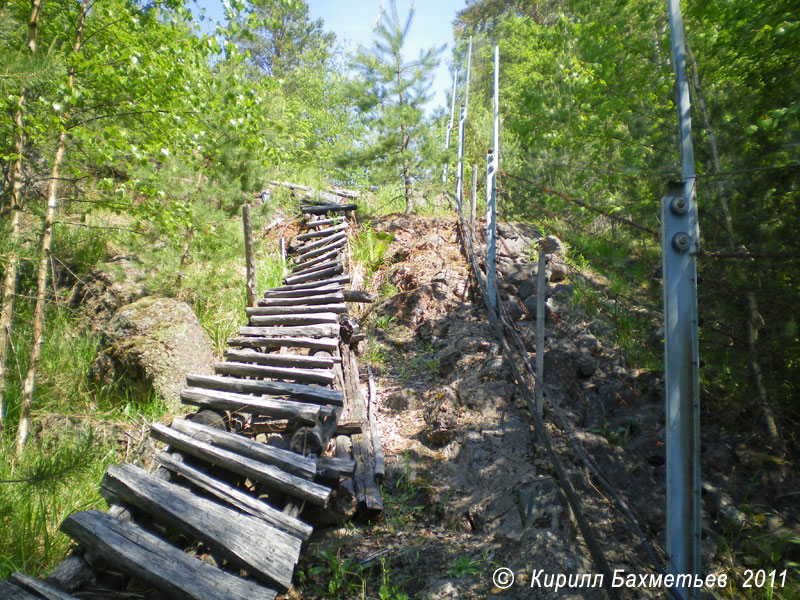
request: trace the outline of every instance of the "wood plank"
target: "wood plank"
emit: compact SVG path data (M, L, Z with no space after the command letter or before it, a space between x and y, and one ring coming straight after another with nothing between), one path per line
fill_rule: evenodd
M339 265L334 266L320 270L316 270L302 274L294 275L283 279L286 284L292 284L315 280L328 277L332 275L336 275L342 273L344 269L343 265L339 264Z
M343 303L335 303L333 304L307 305L301 305L270 307L246 307L246 313L250 316L274 315L278 314L305 314L319 312L333 312L339 314L346 313L348 309L347 305Z
M151 425L150 436L176 449L254 480L260 481L269 486L316 505L325 506L331 493L330 489L297 476L287 473L276 467L268 465L239 454L199 440L158 423Z
M347 218L343 216L335 216L337 217L312 220L306 221L306 226L309 228L316 227L320 227L335 224L347 224L348 222Z
M367 366L368 378L368 402L367 409L369 425L369 430L372 446L374 462L373 468L376 480L383 481L385 474L386 467L381 436L377 428L376 405L376 386L371 368Z
M377 297L373 295L361 290L345 290L343 294L345 302L362 303L371 303L375 301Z
M292 267L291 271L294 272L302 271L314 265L323 263L330 260L341 256L341 249L335 249L309 260L299 262Z
M172 598L180 600L229 600L233 598L245 598L249 600L275 600L276 592L259 584L225 572L185 553L149 532L134 524L120 521L96 509L72 514L61 524L61 530L78 542L92 549L94 555L101 558L104 562L165 592Z
M218 480L198 469L181 461L176 455L161 452L156 455L156 461L177 475L220 500L242 511L259 518L279 529L303 541L307 540L313 532L313 528L299 519L287 515L264 502L228 484Z
M271 378L279 380L287 380L325 385L330 385L333 381L334 376L331 370L317 369L307 369L292 367L279 367L233 362L218 362L215 366L215 373L221 375L229 375L239 377L264 378Z
M31 593L5 580L0 580L0 597L4 600L41 600L40 596Z
M297 326L242 326L239 330L239 335L260 337L281 336L292 337L296 336L305 337L336 337L339 333L339 324L322 323L313 325Z
M259 300L258 306L283 306L324 304L335 303L341 303L345 300L342 292L335 292L333 293L292 298L276 298L266 297Z
M286 325L301 325L327 323L338 323L338 314L331 312L317 312L313 313L304 313L298 314L284 313L269 315L252 315L249 320L254 326Z
M213 428L186 419L174 419L171 425L173 429L192 437L224 449L229 450L267 464L273 465L287 472L312 480L316 474L316 462L291 451L278 448L252 440L234 433Z
M241 513L209 499L198 496L178 485L160 480L134 465L124 463L118 467L109 466L101 484L101 492L104 496L118 498L152 516L159 522L205 543L214 551L237 566L246 569L250 575L270 584L276 583L286 588L290 586L294 567L299 558L301 543L299 539L277 529L260 519Z
M353 456L356 462L356 469L354 479L358 501L366 506L367 510L374 511L379 511L383 509L383 501L375 481L371 451L371 441L367 433L357 434L351 436ZM359 421L367 421L366 407L359 383L357 362L354 354L346 344L342 346L343 369L346 386L346 391L350 404L350 417Z
M22 588L40 596L46 600L77 600L76 597L59 589L45 581L40 580L20 572L14 572L10 578L11 582Z
M187 385L202 388L233 392L269 395L287 396L317 404L328 404L341 406L343 401L341 391L315 385L257 380L249 380L230 377L211 375L187 374L186 379Z
M285 285L274 288L267 289L265 294L269 294L273 292L276 292L305 289L311 289L330 285L345 284L349 283L350 280L348 275L344 275L335 277L325 280L292 285Z
M260 397L245 394L193 387L188 387L181 391L180 398L183 403L209 409L220 410L266 416L277 419L290 419L313 424L320 418L330 413L332 409L318 404L293 401L278 398Z
M306 348L314 350L325 350L329 351L338 347L338 339L334 337L328 338L286 337L257 337L249 336L247 337L235 337L228 340L228 345L233 347L256 348L267 348L272 349L285 347Z
M336 293L343 290L343 286L340 284L331 284L315 288L283 291L274 291L268 290L264 292L264 298L291 298L329 294Z
M298 256L302 256L312 251L346 240L347 234L343 232L315 241L304 244L296 248L296 252Z
M346 223L344 223L325 229L320 229L302 234L296 236L295 240L301 240L312 239L312 238L328 236L338 232L346 230L348 226Z
M301 211L307 214L324 214L328 212L347 212L354 211L358 208L356 204L328 204L324 205L301 205Z
M242 350L228 349L224 352L226 358L233 361L275 366L310 368L322 368L329 369L333 367L334 359L320 356L310 356L291 354L278 354L258 352L247 349Z
M349 458L339 457L323 456L318 459L317 469L317 473L319 477L331 479L337 479L341 477L346 477L350 478L354 475L356 467L356 462Z
M341 256L337 256L332 259L309 265L303 268L295 270L293 269L292 274L284 280L288 283L287 279L307 274L339 266L343 267L344 265Z
M334 249L341 248L347 245L347 239L344 238L323 246L313 249L303 248L297 255L295 260L300 261L305 261L329 252Z
M49 574L45 582L67 592L72 592L80 588L91 580L94 575L91 569L86 562L83 557L77 554L71 554L62 560Z

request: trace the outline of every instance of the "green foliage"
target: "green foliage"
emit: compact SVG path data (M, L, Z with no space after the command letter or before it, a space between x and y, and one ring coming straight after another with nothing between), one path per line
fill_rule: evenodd
M413 6L403 24L399 18L395 0L391 0L390 5L384 8L375 30L376 38L369 49L360 45L350 65L358 76L348 88L352 100L370 128L367 137L347 154L345 160L357 163L367 169L372 183L379 184L395 181L401 181L407 214L413 210L413 197L414 181L424 175L434 153L434 142L426 133L430 127L424 118L423 106L429 98L427 94L431 77L443 48L423 50L417 59L409 61L404 55L404 47L414 14Z
M357 237L353 240L352 247L352 254L353 258L356 262L361 263L367 274L367 277L371 277L374 273L384 265L384 257L385 253L393 239L393 234L382 232L376 232L372 226L367 225L360 229Z

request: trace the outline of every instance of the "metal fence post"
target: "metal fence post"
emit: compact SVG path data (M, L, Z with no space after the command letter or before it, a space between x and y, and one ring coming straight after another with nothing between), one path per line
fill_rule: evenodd
M487 180L486 195L487 199L486 230L487 254L486 259L487 281L487 291L489 301L495 310L499 309L496 286L496 178L499 167L499 46L495 46L494 65L494 111L493 150L487 154Z
M450 117L448 126L445 137L445 154L450 146L451 131L453 126L457 83L458 71L456 67L453 77L453 86L451 100L451 106ZM445 155L445 164L443 165L442 182L446 184L449 168L449 163Z
M463 104L460 109L460 115L458 129L458 157L456 179L456 202L460 211L463 204L463 182L464 170L463 165L464 143L464 129L466 117L466 108Z
M673 59L677 86L677 103L681 137L682 181L670 185L662 204L662 250L664 294L666 424L667 557L669 573L701 575L701 524L700 469L699 353L698 348L696 256L699 246L699 230L695 188L696 183L692 134L689 86L686 76L686 49L684 25L679 0L668 0ZM699 598L699 589L694 587L674 588L680 597L687 600Z

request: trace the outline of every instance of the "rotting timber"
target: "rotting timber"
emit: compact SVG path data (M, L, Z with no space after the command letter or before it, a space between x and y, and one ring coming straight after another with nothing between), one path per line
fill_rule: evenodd
M78 543L71 554L43 581L18 572L0 586L0 598L40 599L157 597L202 600L241 598L271 600L289 587L303 545L314 529L309 522L326 523L344 522L359 510L375 512L384 508L375 480L375 456L381 472L382 448L368 421L368 412L359 380L356 345L360 337L348 320L346 303L371 301L368 294L348 289L348 237L354 204L333 203L328 197L322 204L309 198L302 208L308 232L297 236L294 262L281 287L265 291L257 306L247 308L249 321L228 344L225 360L216 365L215 375L188 375L180 401L199 408L196 412L169 425L153 424L150 435L168 446L157 457L153 473L128 463L109 468L100 485L111 509L106 513L94 510L69 515L60 528Z

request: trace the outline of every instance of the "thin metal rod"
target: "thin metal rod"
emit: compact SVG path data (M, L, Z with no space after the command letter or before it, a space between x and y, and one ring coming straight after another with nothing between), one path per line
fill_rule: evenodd
M470 36L468 46L467 67L465 85L465 90L464 111L465 119L467 113L469 98L470 77L471 71L472 40L472 36Z
M546 272L546 253L540 250L538 257L537 284L537 313L535 371L536 371L535 394L535 409L541 419L543 416L543 402L544 360L545 328L545 294Z
M454 122L454 117L456 94L457 86L458 70L456 67L453 77L453 87L451 97L451 105L450 118L445 137L445 152L449 149L450 145L451 133ZM443 167L442 182L446 184L449 168L449 164L445 156L445 163Z
M487 252L486 258L487 288L488 300L496 311L498 306L496 283L496 176L499 169L499 46L495 46L494 97L494 115L493 150L487 154L487 168L486 191L487 204L486 221L486 230Z
M670 573L699 575L701 570L701 546L699 370L697 318L696 255L699 249L699 231L695 193L695 174L689 84L686 75L686 46L684 26L679 0L668 0L673 59L677 86L677 104L681 137L682 181L670 186L662 204L662 252L664 283L665 361L666 423L667 568ZM699 598L699 588L691 587L674 588L680 598L690 600Z
M456 202L459 210L461 210L463 199L463 180L464 170L463 165L464 143L464 132L466 116L466 107L462 105L460 109L460 115L458 129L458 156L456 180Z

